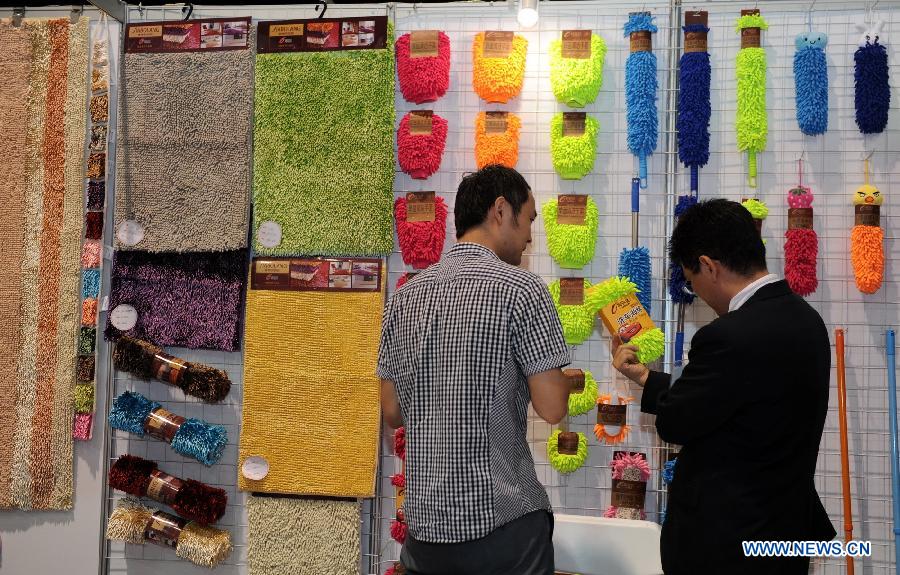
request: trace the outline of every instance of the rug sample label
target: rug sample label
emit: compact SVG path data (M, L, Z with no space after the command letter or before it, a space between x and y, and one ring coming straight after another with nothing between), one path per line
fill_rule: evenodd
M561 305L583 305L584 301L584 282L583 278L560 278L560 295L559 300Z
M251 279L251 290L298 291L354 291L377 292L381 290L382 260L369 258L254 258Z
M144 531L144 538L157 545L165 547L176 548L180 534L188 522L186 519L160 511L156 511L150 519Z
M563 30L561 41L561 54L563 58L588 59L591 57L591 30Z
M585 130L586 116L586 112L563 112L563 136L572 137L579 137L584 135Z
M433 128L433 111L429 110L417 110L410 112L409 120L409 128L410 134L417 135L431 135Z
M654 329L655 325L635 294L629 294L602 308L599 313L603 322L610 334L618 336L622 343L627 343L642 333Z
M567 378L570 386L570 393L583 393L585 386L585 375L582 369L564 369L563 372Z
M171 505L183 485L183 481L178 478L156 469L151 472L150 482L147 488L147 496L166 505Z
M367 16L365 17L325 19L307 19L270 22L260 22L258 26L257 53L288 52L333 51L371 49L385 49L387 39L387 16Z
M152 362L151 371L155 379L175 386L179 385L184 372L186 369L186 363L183 359L161 352L155 354Z
M238 17L234 18L203 19L186 22L173 21L127 24L125 36L125 53L216 51L214 50L240 50L249 48L249 39L250 17Z
M485 112L485 134L501 134L507 131L508 112L491 111Z
M414 59L426 57L437 57L439 53L439 31L435 30L424 30L420 31L414 31L410 33L410 58Z
M488 58L506 58L511 53L514 39L514 33L510 31L486 31L484 34L483 57Z
M160 407L151 412L144 423L145 431L148 435L171 444L179 428L187 419L170 412Z
M622 508L643 509L646 495L646 482L618 479L612 479L612 488L611 505L618 508Z
M578 225L584 225L586 213L587 200L588 196L583 194L559 194L557 201L557 224Z

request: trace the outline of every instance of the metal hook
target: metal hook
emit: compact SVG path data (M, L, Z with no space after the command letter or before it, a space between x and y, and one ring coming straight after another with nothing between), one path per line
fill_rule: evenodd
M321 12L318 16L318 19L323 19L327 10L327 1L323 0L318 0L316 3L317 5L315 9L317 13L321 7Z
M143 19L144 17L144 9L142 1L141 3L140 1L138 5L139 17Z
M12 23L14 27L18 28L20 27L25 16L25 6L20 6L22 7L17 7L13 9Z
M182 9L182 13L184 16L182 21L187 21L191 18L194 8L193 4L188 1Z
M70 20L72 24L76 24L83 12L84 8L83 5L73 5L71 11L70 16Z

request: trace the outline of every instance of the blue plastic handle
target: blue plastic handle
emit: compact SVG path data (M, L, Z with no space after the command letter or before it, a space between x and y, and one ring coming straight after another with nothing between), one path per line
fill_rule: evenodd
M690 169L690 188L693 195L697 195L699 187L699 169L697 165L692 165Z
M639 202L640 186L641 180L638 178L632 178L631 197L631 210L633 214L639 212Z
M646 189L647 187L648 170L647 167L647 159L646 155L641 154L639 158L639 165L640 187Z
M674 364L677 366L681 366L683 362L684 333L680 331L676 333L675 343Z
M895 330L887 330L886 336L889 408L890 447L891 463L893 510L893 529L895 536L895 560L900 557L900 462L898 450L898 427L897 404L895 340Z

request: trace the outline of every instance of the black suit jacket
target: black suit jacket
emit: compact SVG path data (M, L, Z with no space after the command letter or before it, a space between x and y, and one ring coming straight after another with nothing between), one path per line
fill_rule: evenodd
M771 560L745 559L741 541L794 540L831 540L836 534L813 485L816 461L828 405L830 381L830 343L824 322L814 309L792 292L784 280L762 287L742 307L719 318L699 330L692 340L688 365L670 388L670 374L651 372L644 388L641 410L655 415L658 434L665 441L682 445L676 466L661 536L662 563L666 575L697 574L806 574L808 561L787 559Z

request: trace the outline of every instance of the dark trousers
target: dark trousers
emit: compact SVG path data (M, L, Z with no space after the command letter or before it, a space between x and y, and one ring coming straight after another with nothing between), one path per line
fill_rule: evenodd
M554 575L554 558L552 541L553 517L551 513L543 510L530 513L496 529L483 538L461 543L441 544L419 542L408 536L401 553L401 561L406 568L407 575Z

